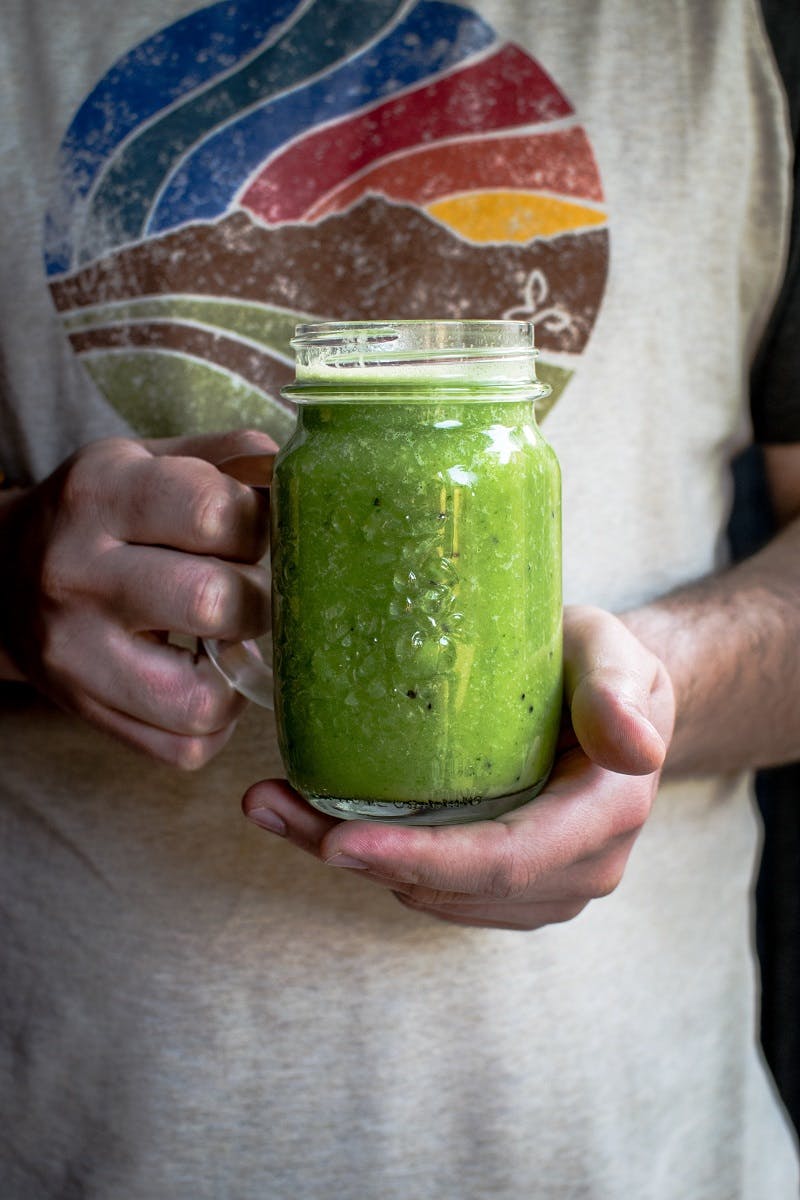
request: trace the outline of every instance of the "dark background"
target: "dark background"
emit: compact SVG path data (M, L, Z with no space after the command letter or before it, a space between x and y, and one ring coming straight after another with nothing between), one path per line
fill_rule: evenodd
M756 941L761 965L763 989L761 1029L764 1052L796 1128L800 1130L800 831L800 763L762 772L756 779L756 793L764 824L763 856L756 891ZM758 440L797 444L800 439L800 9L799 0L760 0L765 24L785 87L788 119L797 149L794 165L795 196L784 286L767 329L751 374L751 392L754 430ZM760 453L754 448L735 464L736 501L731 522L731 541L735 557L749 555L770 536L772 524Z
M756 794L764 825L763 853L756 889L755 935L762 976L761 1037L765 1055L795 1127L800 1129L800 763L759 772L756 777ZM753 447L734 464L735 502L729 531L734 558L745 557L762 546L772 531L772 521L760 453Z

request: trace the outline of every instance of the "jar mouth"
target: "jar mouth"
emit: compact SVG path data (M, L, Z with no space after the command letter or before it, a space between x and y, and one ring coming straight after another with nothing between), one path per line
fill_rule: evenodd
M504 358L534 354L534 327L531 322L496 319L444 319L440 320L398 319L382 321L311 322L298 325L291 343L300 360L312 355L332 365L343 366L358 362L442 359Z
M521 387L538 398L550 393L549 386L536 379L533 323L496 319L445 319L439 320L391 319L378 321L315 322L298 325L291 343L296 353L296 383L282 391L289 398L302 401L303 394L311 388L333 393L337 387L367 387L380 382L382 388L409 390L412 386L445 385L463 394L464 389L493 386L518 393Z

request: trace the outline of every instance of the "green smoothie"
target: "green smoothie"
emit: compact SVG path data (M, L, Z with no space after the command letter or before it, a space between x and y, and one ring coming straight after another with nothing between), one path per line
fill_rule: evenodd
M290 782L316 806L340 815L433 824L499 814L539 792L552 765L562 706L560 513L560 474L555 456L536 428L532 399L502 398L484 383L441 390L420 379L400 391L355 387L346 403L327 403L324 396L300 406L297 431L277 456L272 494L275 704L282 755Z

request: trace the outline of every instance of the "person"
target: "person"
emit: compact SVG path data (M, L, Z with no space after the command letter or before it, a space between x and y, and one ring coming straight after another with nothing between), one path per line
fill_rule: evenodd
M161 0L111 12L94 0L66 9L12 0L2 8L3 167L2 398L0 779L3 793L2 1194L12 1200L73 1196L143 1200L376 1197L707 1200L796 1196L798 1148L756 1045L757 977L751 942L751 886L759 839L749 772L799 756L800 517L797 276L789 265L793 166L789 103L760 10L751 0L648 6L620 2L442 3ZM293 321L306 316L529 316L536 325L542 372L555 389L543 426L562 463L565 506L565 730L553 776L539 799L496 821L430 830L335 821L306 807L283 780L270 720L231 691L194 639L254 637L266 623L264 482L292 417L281 397ZM758 554L730 568L723 547L731 457L754 434L762 444L780 533ZM797 45L797 21L767 5L769 21L785 22L776 50ZM751 420L746 377L759 349Z

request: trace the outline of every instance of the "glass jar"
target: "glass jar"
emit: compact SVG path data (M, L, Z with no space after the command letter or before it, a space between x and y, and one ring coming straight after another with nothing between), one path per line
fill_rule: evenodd
M550 390L536 378L532 325L513 321L399 321L308 324L298 327L293 343L297 358L296 382L284 391L298 406L297 430L276 457L271 495L275 708L280 746L289 781L313 806L334 816L416 824L446 824L494 817L533 798L544 785L552 764L562 707L560 477L557 459L537 428L533 404Z

